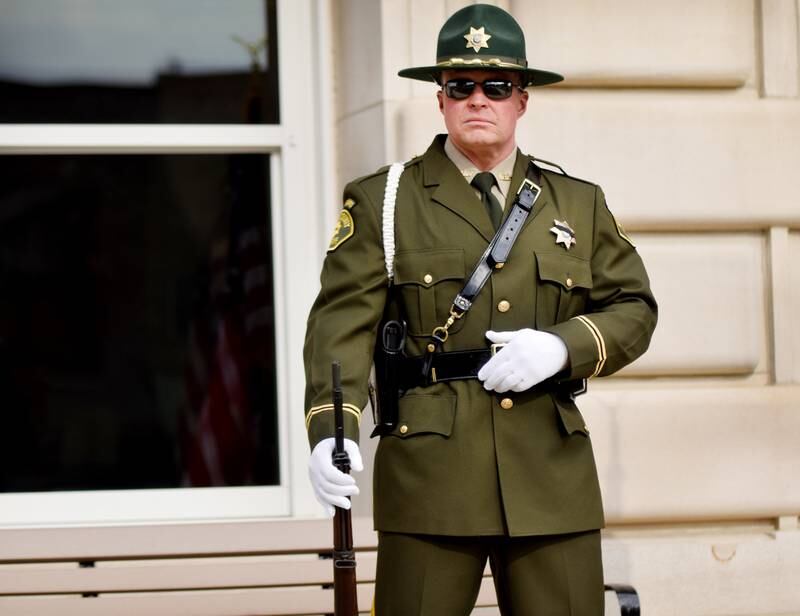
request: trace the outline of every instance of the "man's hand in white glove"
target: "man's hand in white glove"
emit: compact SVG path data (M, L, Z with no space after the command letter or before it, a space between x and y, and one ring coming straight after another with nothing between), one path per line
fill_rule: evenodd
M346 497L360 494L354 477L342 472L334 466L332 457L335 446L335 439L331 437L322 440L313 448L309 461L309 476L316 497L331 518L335 514L334 506L349 510L351 506L350 500ZM359 472L363 470L363 464L358 444L349 439L344 439L344 448L350 459L351 471Z
M500 393L508 391L521 392L534 386L557 373L566 367L568 362L568 351L563 341L556 335L531 329L523 329L514 331L495 332L489 329L485 335L493 343L506 345L480 369L478 376L486 390L493 390Z

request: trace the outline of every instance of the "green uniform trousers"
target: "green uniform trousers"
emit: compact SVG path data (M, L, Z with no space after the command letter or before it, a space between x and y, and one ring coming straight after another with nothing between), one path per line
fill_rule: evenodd
M503 536L453 537L380 532L377 567L374 616L468 616L475 605L487 559L490 563L501 613L506 616L602 616L604 612L604 585L599 529L586 532L540 536L512 537Z

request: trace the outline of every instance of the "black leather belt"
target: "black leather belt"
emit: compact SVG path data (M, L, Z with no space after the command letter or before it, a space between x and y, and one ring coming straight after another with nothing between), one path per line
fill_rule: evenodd
M422 368L425 356L403 358L400 363L400 389L404 391L416 387L455 380L476 379L480 369L492 356L490 349L475 349L462 351L440 352L433 355L430 370L430 377L427 382L423 375Z
M502 345L493 345L494 348L444 352L440 352L433 355L429 379L425 378L421 369L426 356L405 357L400 360L399 365L398 384L402 393L416 387L424 387L438 383L458 380L477 379L477 374L482 367ZM534 387L566 395L572 399L586 392L586 379L582 379L567 381L557 381L553 379L549 379Z

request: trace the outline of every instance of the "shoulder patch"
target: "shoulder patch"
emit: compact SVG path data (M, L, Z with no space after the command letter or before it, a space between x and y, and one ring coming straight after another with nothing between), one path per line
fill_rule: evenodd
M346 202L345 207L341 212L328 247L327 253L335 250L348 239L353 236L355 228L354 221ZM347 201L352 201L351 208L356 202L350 199Z

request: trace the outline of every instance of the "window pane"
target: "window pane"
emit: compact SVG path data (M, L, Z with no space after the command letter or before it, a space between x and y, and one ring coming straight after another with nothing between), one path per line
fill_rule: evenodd
M278 123L277 68L277 46L275 0L171 0L165 3L158 0L4 0L0 16L0 123Z
M220 485L274 485L279 482L274 354L273 269L271 255L269 156L253 154L224 155L3 156L0 186L0 385L3 425L0 431L0 492L84 490Z

